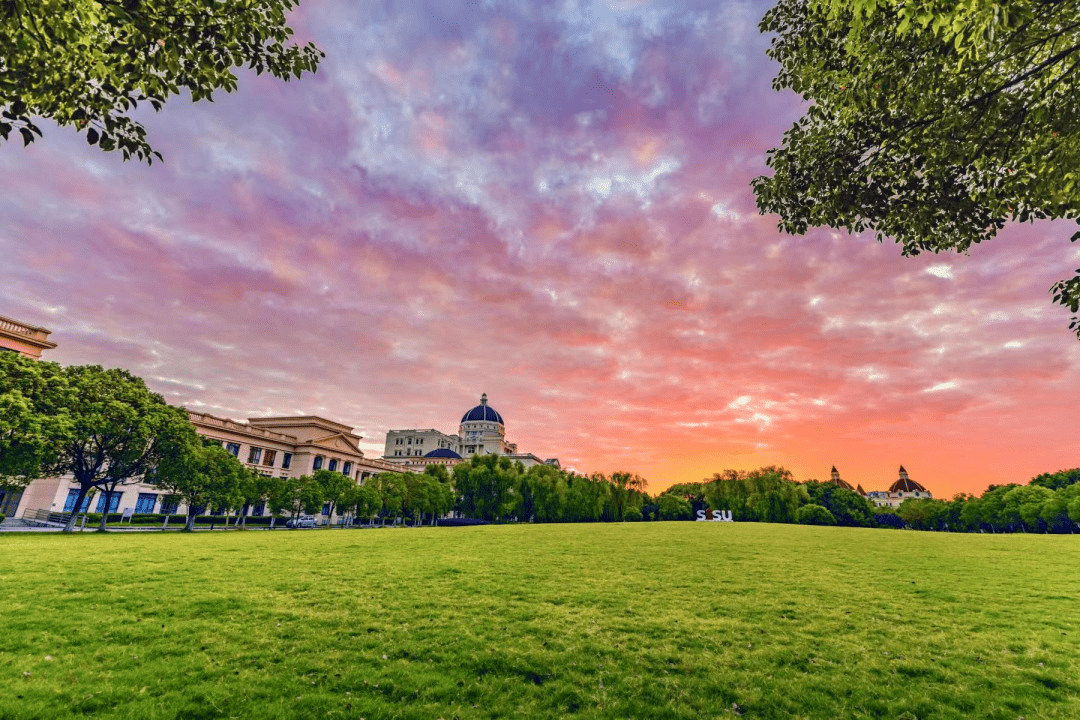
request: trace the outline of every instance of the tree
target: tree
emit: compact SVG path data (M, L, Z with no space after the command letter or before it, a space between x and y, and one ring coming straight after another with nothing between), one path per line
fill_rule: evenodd
M297 501L298 485L289 478L272 478L267 496L268 507L271 514L271 523L270 528L274 529L278 517L287 510L291 511Z
M276 479L271 476L265 476L253 469L245 466L246 474L241 480L238 487L238 496L241 503L236 521L233 526L246 527L246 517L251 506L261 501L266 501L276 486Z
M795 522L797 509L808 500L806 488L794 482L791 472L782 467L768 466L751 471L726 470L715 474L705 486L704 495L709 507L714 509L731 510L734 521Z
M382 507L383 503L382 498L379 494L378 490L373 484L357 485L352 492L352 496L354 511L357 517L362 517L367 518L372 521Z
M71 400L69 383L62 367L54 363L36 361L17 353L0 352L0 490L22 491L34 480L43 476L44 469L57 463L57 453L72 429L68 410Z
M640 508L640 496L644 493L648 483L645 479L636 474L623 471L613 472L610 478L612 504L616 521L624 521L627 507L633 506Z
M1080 217L1080 66L1080 5L1071 0L1013 0L1003 3L932 0L780 0L761 21L762 32L776 33L767 55L781 65L772 87L777 90L789 89L811 102L804 116L784 135L782 147L769 151L766 162L774 173L752 181L760 212L778 214L780 230L799 235L815 225L875 234L879 241L892 237L906 256L945 251L967 252L973 245L993 238L1008 221ZM1075 276L1051 287L1055 302L1080 312L1080 268ZM1080 318L1074 315L1070 326L1080 338Z
M1038 485L1055 491L1060 489L1080 482L1080 467L1068 470L1060 470L1055 473L1043 473L1033 478L1029 481L1029 485Z
M354 480L339 472L321 469L314 472L313 477L314 482L320 487L322 502L329 503L328 526L336 508L345 500L347 500L347 495L355 485Z
M141 379L122 369L104 369L99 366L70 366L62 370L68 386L64 399L66 411L65 429L57 435L41 435L51 447L48 458L36 469L44 477L72 475L79 488L74 508L65 528L66 533L73 530L78 510L90 489L120 485L146 477L165 457L164 451L174 437L195 435L184 409L169 406L160 395L150 391Z
M873 525L874 506L871 502L856 492L831 483L812 480L802 484L808 494L809 502L820 505L828 509L835 519L838 525L846 526L869 527Z
M664 493L658 498L659 506L659 511L660 519L669 521L678 520L683 521L692 519L693 513L692 507L690 502L681 496Z
M292 34L284 15L296 5L298 0L251 0L243 2L221 2L217 0L5 0L0 3L0 136L4 141L17 129L25 146L42 134L31 118L45 118L86 131L87 141L105 151L120 150L125 160L134 156L149 163L162 156L149 145L144 127L131 117L141 102L157 109L171 96L186 88L194 101L211 100L214 90L234 91L238 83L232 69L247 65L261 75L264 70L283 80L315 70L324 54L311 44L285 46Z
M392 517L396 520L403 511L408 493L407 481L403 473L393 472L384 472L376 475L374 481L383 501L384 523L386 514Z
M531 466L526 472L523 485L528 485L533 501L533 513L520 512L519 516L523 520L531 520L535 522L557 522L563 519L568 489L566 479L566 473L559 469L545 464Z
M837 520L828 509L821 505L812 503L802 506L797 512L796 516L798 524L811 525L837 525Z
M184 531L193 532L196 517L208 508L216 505L237 506L242 500L242 485L249 476L249 470L235 457L218 443L204 442L196 437L193 428L190 434L185 433L170 438L166 446L167 451L151 476L147 478L148 482L178 497L186 504L187 514Z
M572 474L567 477L568 486L566 498L564 519L571 522L594 522L600 519L605 504L609 496L609 486L602 476L589 476Z
M475 456L468 461L455 466L453 472L453 483L461 499L461 509L466 515L486 520L501 520L514 510L515 502L515 489L520 486L520 478L524 473L524 466L519 462L513 462L508 458L492 454L483 456Z
M1017 524L1030 531L1037 531L1042 529L1039 524L1044 507L1054 496L1054 491L1038 485L1016 486L1005 493L1002 499L1003 513L1009 524Z

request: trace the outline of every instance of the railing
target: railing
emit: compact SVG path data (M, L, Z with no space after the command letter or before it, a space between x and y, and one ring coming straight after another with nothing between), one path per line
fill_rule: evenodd
M47 340L50 331L36 326L30 326L15 320L0 315L0 330L26 336L33 339L42 340Z
M297 437L250 425L197 412L189 411L189 421L214 426L251 435L255 435L288 443L295 444Z
M52 511L45 509L28 509L23 511L22 520L34 523L42 523L52 525L66 525L72 514Z

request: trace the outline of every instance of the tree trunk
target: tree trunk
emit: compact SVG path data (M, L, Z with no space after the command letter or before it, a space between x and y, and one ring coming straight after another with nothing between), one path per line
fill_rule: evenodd
M162 527L162 531L165 531L167 528L170 520L171 514L167 514L166 513L164 522Z
M192 511L190 504L188 510L188 515L186 519L185 527L184 532L194 532L194 528L195 520L196 515Z
M70 516L62 532L68 533L73 532L78 514L89 488L80 483L80 491Z
M102 532L106 531L107 520L111 504L111 499L113 490L109 489L103 490L103 496L104 504L101 519L98 530Z

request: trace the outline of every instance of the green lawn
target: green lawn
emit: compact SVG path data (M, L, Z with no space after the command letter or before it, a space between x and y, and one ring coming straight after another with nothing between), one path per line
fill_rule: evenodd
M1080 718L1080 540L1072 536L966 535L757 524L642 523L632 524L165 534L1 535L0 540L0 719L81 716L147 718L447 718L541 717L770 718Z

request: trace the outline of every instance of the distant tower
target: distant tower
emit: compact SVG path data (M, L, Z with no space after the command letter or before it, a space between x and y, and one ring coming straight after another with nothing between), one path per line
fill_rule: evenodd
M849 490L855 490L852 486L841 478L835 466L832 466L831 473L830 483L839 487Z

